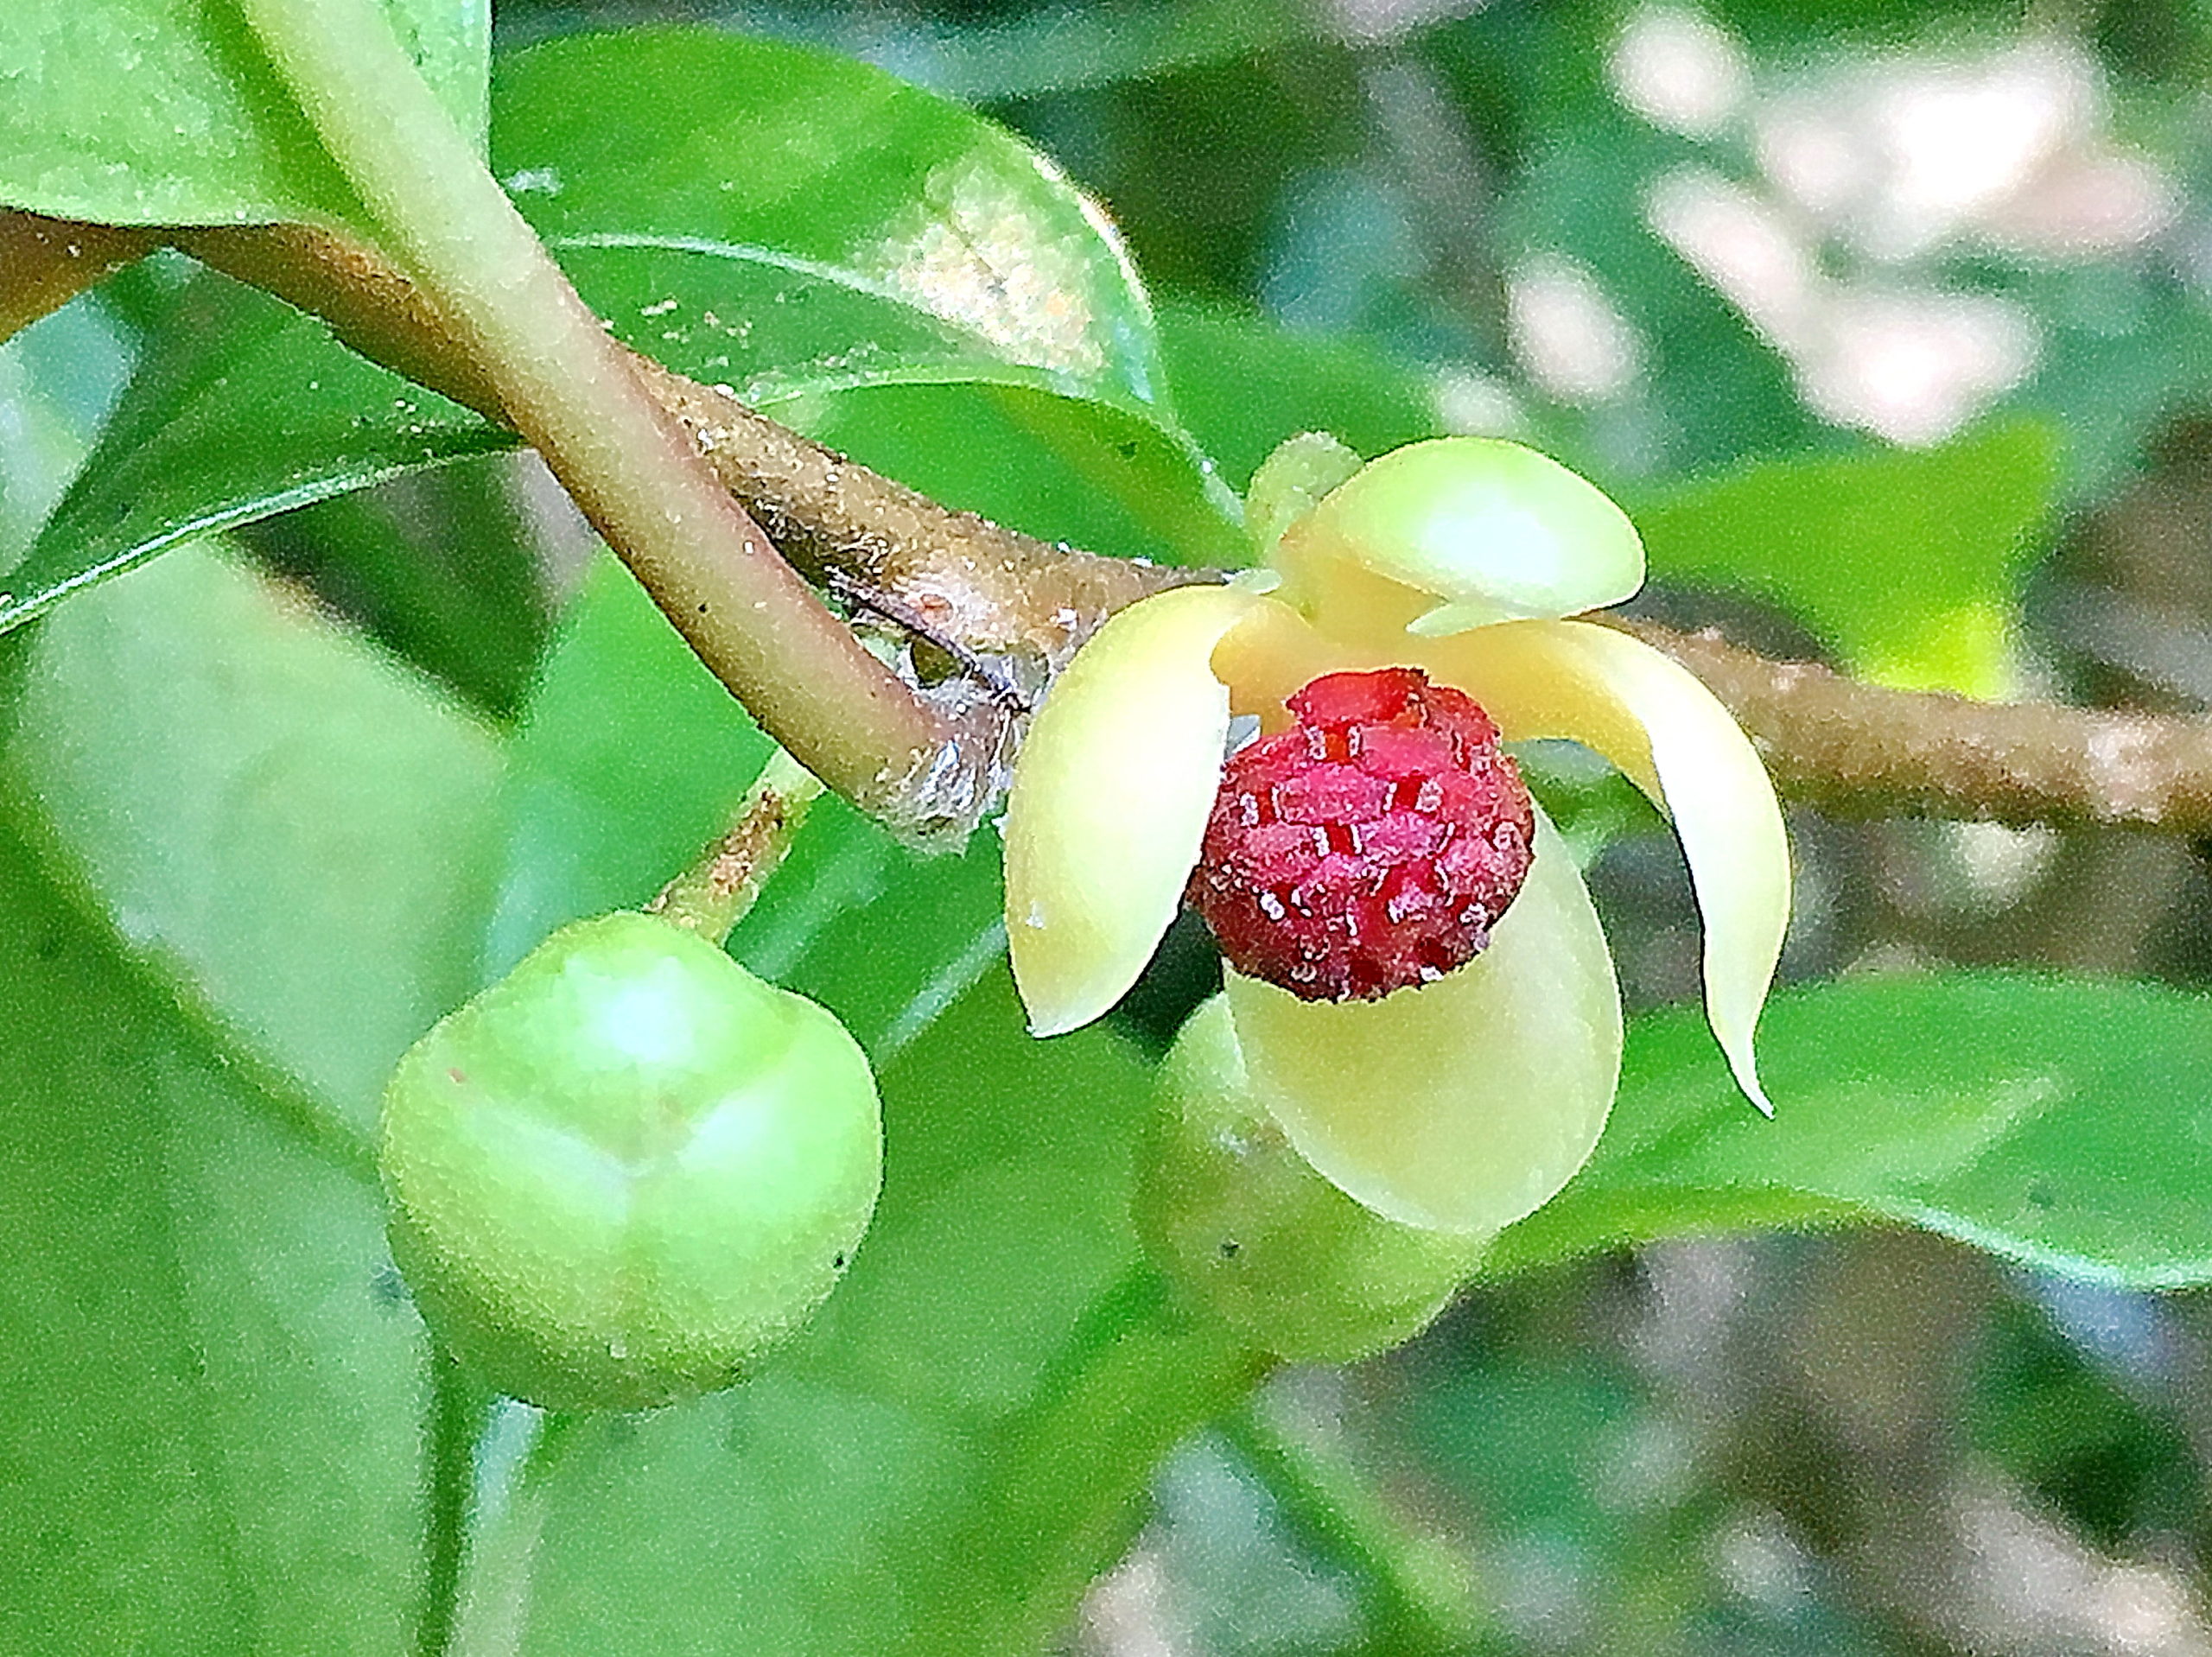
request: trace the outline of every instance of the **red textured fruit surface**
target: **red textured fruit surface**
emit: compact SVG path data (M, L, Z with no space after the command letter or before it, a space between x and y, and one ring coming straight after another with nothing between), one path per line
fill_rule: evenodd
M1440 977L1476 955L1522 884L1532 858L1533 805L1513 759L1499 752L1497 729L1476 702L1410 668L1325 675L1287 700L1297 725L1247 746L1229 760L1189 891L1234 968L1310 1000L1368 1000Z

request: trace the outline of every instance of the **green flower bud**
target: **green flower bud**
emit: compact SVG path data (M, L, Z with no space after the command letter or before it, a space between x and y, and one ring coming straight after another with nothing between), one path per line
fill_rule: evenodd
M1364 463L1354 450L1328 434L1308 432L1281 442L1255 473L1246 495L1246 526L1262 558L1270 556L1284 531L1312 511L1320 500L1358 473Z
M1385 1218L1344 1194L1299 1156L1252 1094L1226 997L1216 996L1187 1022L1159 1076L1160 1105L1141 1148L1135 1217L1147 1249L1160 1269L1192 1298L1273 1355L1292 1361L1349 1362L1389 1349L1421 1331L1472 1272L1486 1238L1416 1228Z
M385 1095L380 1154L395 1255L435 1333L493 1387L550 1409L646 1408L732 1382L749 1359L795 1327L831 1290L867 1228L880 1180L879 1104L868 1061L840 1022L820 1006L763 982L710 943L650 916L622 911L561 930L501 981L437 1025L403 1057Z

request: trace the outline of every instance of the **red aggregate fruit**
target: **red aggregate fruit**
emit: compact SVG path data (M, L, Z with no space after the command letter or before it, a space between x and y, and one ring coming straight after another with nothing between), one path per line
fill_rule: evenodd
M1514 760L1499 751L1497 728L1474 700L1412 668L1324 675L1287 700L1295 727L1249 745L1229 759L1188 892L1234 968L1312 1000L1371 1000L1441 976L1478 955L1525 879L1533 854L1533 804Z

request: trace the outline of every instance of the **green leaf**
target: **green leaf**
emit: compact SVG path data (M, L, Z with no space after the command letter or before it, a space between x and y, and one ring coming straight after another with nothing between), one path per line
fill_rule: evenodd
M916 474L911 480L1040 534L1155 557L1220 558L1236 544L1229 507L1167 411L1149 309L1120 246L1096 212L1048 162L992 124L862 66L787 47L696 31L632 33L550 43L501 68L494 162L591 301L627 340L678 369L748 393L804 430ZM320 327L260 296L212 282L171 321L96 452L0 599L2 629L200 530L243 523L514 442L462 409L353 356Z
M471 987L493 867L498 756L487 734L374 651L202 545L61 612L33 639L18 721L5 752L8 796L38 811L41 830L80 872L100 912L199 1009L306 1087L327 1127L344 1137L369 1132L385 1075L401 1051Z
M429 467L513 447L517 440L456 404L372 365L338 344L321 323L256 291L211 276L196 283L154 340L91 457L0 595L0 630L20 624L61 600L196 536L269 517Z
M2056 435L2040 421L2012 420L1933 449L1758 462L1726 478L1690 484L1634 511L1656 577L1737 587L1789 608L1832 641L1854 670L1887 682L1992 695L2005 689L2008 644L2022 583L2036 549L2031 534L2050 509L2057 479Z
M1148 410L1165 395L1147 304L1125 255L1097 213L1051 163L996 124L851 60L708 30L634 31L557 41L503 61L497 74L493 145L499 172L520 206L620 332L681 371L733 384L748 401L887 380L1000 378Z
M1258 56L1326 32L1326 20L1294 0L1153 0L1150 3L991 13L974 23L941 22L925 12L786 8L752 12L747 28L881 64L939 94L969 103L990 103L1073 90L1104 87Z
M2212 1192L2202 1177L2205 1146L2212 1142L2212 1000L2148 985L1985 975L1849 982L1789 992L1771 1004L1760 1032L1763 1069L1777 1111L1772 1122L1755 1115L1732 1091L1700 1019L1687 1010L1639 1020L1632 1028L1615 1116L1592 1162L1557 1200L1502 1236L1491 1262L1501 1272L1681 1232L1882 1216L1926 1227L2007 1257L2076 1277L2139 1288L2171 1288L2212 1280Z
M0 826L0 1066L8 1078L0 1122L0 1228L8 1238L8 1270L0 1276L0 1647L11 1651L221 1654L317 1652L385 1657L410 1648L419 1597L424 1340L415 1316L391 1287L379 1205L371 1184L329 1160L284 1123L284 1101L260 1094L234 1056L179 1014L52 883L8 821ZM0 784L11 817L28 804L13 777Z
M1255 1367L1219 1336L1179 1324L1146 1286L1126 1216L1131 1133L1147 1091L1145 1067L1102 1028L1039 1045L1024 1035L1009 981L996 973L881 1074L888 1149L885 1196L850 1274L809 1330L733 1392L643 1418L561 1422L479 1555L512 1573L477 1579L459 1649L498 1649L486 1612L507 1611L528 1657L630 1651L956 1656L1034 1651L1066 1620L1084 1584L1127 1544L1152 1467L1168 1445L1249 1386Z
M15 1433L0 1458L0 1648L385 1654L410 1648L425 1597L425 1339L391 1270L365 1135L391 1058L471 985L486 902L497 756L484 733L386 660L204 544L99 593L0 650L9 720L0 775L0 1063L14 1089L0 1134L0 1221L25 1252L0 1290L0 1317L16 1359L0 1376L0 1409Z
M172 0L16 0L0 11L0 204L66 218L118 224L175 225L297 221L359 217L357 201L233 6ZM483 133L490 30L489 0L382 0L397 34L447 110L467 133Z
M1176 407L1200 446L1218 462L1226 480L1242 491L1262 460L1281 441L1303 431L1325 430L1370 457L1412 441L1443 434L1434 388L1421 373L1357 342L1287 329L1259 316L1187 302L1162 302L1158 319Z
M541 530L524 503L523 481L512 460L496 456L416 475L375 492L358 492L247 527L239 539L256 558L285 580L300 582L391 651L448 686L480 710L502 721L512 719L526 695L551 621Z
M0 453L0 606L5 606L10 575L85 458L92 435L106 414L125 372L126 347L103 306L86 302L70 304L0 344L0 420L5 420L12 435Z
M2126 1549L2132 1537L2190 1524L2205 1500L2205 1479L2179 1412L2138 1381L2129 1365L2107 1365L2024 1305L2000 1305L1983 1333L1974 1385L1961 1413L1967 1441L2003 1475L2030 1489L2096 1546L2115 1554Z

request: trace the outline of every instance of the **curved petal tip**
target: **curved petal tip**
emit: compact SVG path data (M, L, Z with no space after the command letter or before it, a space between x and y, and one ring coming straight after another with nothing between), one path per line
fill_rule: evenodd
M1703 976L1707 1019L1738 1085L1754 1106L1770 1116L1773 1108L1757 1073L1753 1032L1776 969L1790 910L1792 879L1787 833L1770 781L1749 740L1704 684L1668 657L1617 629L1577 621L1533 621L1485 628L1424 644L1423 665L1482 702L1509 740L1560 736L1583 742L1618 766L1670 816L1687 859L1704 926Z
M1325 553L1442 602L1420 617L1418 630L1433 635L1515 618L1555 618L1613 605L1638 590L1645 574L1643 545L1629 518L1600 490L1562 465L1524 446L1498 439L1459 437L1416 441L1377 458L1329 494L1285 538L1285 556L1294 562L1302 552Z

